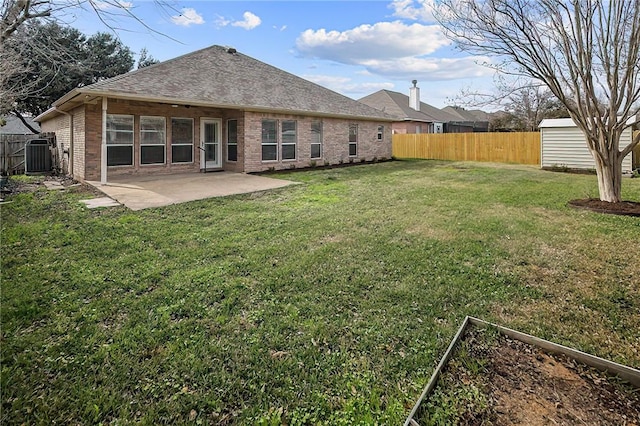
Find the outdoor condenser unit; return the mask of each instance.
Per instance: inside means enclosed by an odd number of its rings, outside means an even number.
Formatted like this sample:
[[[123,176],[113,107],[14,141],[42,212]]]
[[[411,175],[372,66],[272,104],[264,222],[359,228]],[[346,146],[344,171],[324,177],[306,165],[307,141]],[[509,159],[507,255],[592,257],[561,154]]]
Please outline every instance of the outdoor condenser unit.
[[[51,153],[49,147],[48,139],[33,139],[28,141],[27,142],[25,148],[25,174],[50,172],[51,168]]]

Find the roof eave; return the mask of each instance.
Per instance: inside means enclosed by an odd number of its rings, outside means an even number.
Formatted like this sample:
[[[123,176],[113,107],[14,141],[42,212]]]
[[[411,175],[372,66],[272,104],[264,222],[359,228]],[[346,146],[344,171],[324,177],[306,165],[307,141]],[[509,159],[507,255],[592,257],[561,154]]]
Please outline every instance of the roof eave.
[[[248,105],[244,105],[217,103],[208,102],[200,100],[163,97],[156,97],[152,96],[109,91],[87,90],[80,89],[75,89],[54,103],[54,107],[36,118],[44,116],[48,112],[55,112],[55,107],[59,107],[81,94],[88,94],[99,97],[105,97],[113,99],[133,100],[137,101],[196,106],[203,107],[232,109],[256,112],[274,112],[284,114],[294,114],[299,115],[302,113],[306,115],[331,118],[359,119],[359,120],[392,122],[394,119],[390,117],[387,118],[378,116],[364,116],[349,114],[341,114],[273,108]]]

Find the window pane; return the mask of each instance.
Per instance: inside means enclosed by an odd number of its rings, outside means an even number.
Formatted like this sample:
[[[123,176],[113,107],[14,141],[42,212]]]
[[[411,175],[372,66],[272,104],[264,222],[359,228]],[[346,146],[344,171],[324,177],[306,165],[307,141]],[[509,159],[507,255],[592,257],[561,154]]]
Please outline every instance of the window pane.
[[[322,122],[318,120],[315,120],[311,122],[311,143],[314,144],[320,144],[322,141]]]
[[[353,143],[350,143],[349,146],[349,156],[356,156],[357,154],[357,144]]]
[[[349,128],[349,142],[357,142],[357,133],[358,129],[357,125],[350,125]]]
[[[112,166],[133,165],[133,146],[107,146],[107,165]]]
[[[141,152],[141,164],[163,164],[165,161],[165,147],[156,145],[157,146],[141,146],[140,150]]]
[[[107,131],[107,144],[120,144],[133,145],[133,132]]]
[[[217,149],[218,145],[216,144],[205,144],[205,160],[207,161],[211,161],[215,162],[217,159]]]
[[[277,124],[276,120],[262,120],[262,143],[277,143]]]
[[[264,161],[268,161],[277,160],[277,145],[262,145],[262,160]]]
[[[133,132],[134,125],[134,121],[133,116],[123,115],[113,115],[109,114],[107,117],[107,131],[128,131]]]
[[[296,143],[296,121],[282,121],[282,138],[281,143]]]
[[[379,140],[383,140],[384,130],[384,126],[380,126],[378,127],[377,138]]]
[[[311,144],[311,158],[320,158],[321,156],[321,148],[320,144]]]
[[[237,145],[228,145],[228,161],[237,161]]]
[[[191,162],[193,161],[192,157],[193,153],[192,145],[181,145],[175,146],[175,144],[172,148],[172,163],[178,163]]]
[[[282,145],[282,156],[283,160],[288,160],[295,159],[296,157],[296,148],[295,144],[290,144],[292,145]]]
[[[172,144],[193,144],[193,121],[190,119],[172,118]]]
[[[164,133],[165,127],[165,121],[164,117],[146,117],[142,116],[144,117],[140,117],[140,130],[143,131],[150,130],[148,131],[160,132]]]
[[[217,129],[217,123],[205,123],[204,126],[204,138],[205,143],[216,143],[218,134]]]
[[[164,132],[150,132],[141,132],[141,144],[144,145],[154,144],[157,145],[164,145],[165,139]]]
[[[237,143],[237,120],[228,120],[227,125],[228,136],[227,140],[229,144],[233,144]]]

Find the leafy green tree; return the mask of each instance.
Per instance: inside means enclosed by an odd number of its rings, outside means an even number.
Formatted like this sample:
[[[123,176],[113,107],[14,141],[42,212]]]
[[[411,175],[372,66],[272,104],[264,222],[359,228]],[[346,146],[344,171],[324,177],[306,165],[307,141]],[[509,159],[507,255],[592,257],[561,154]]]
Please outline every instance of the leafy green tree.
[[[148,52],[146,48],[142,48],[139,55],[138,63],[137,68],[140,69],[160,62],[160,61],[156,59],[151,55]]]
[[[76,29],[53,22],[43,23],[36,21],[30,21],[19,28],[12,38],[6,41],[2,47],[4,53],[11,53],[16,60],[21,72],[13,74],[7,81],[7,87],[20,88],[10,104],[2,105],[3,109],[9,110],[21,119],[23,113],[37,115],[43,112],[56,100],[74,88],[91,84],[130,71],[134,63],[132,51],[109,33],[98,33],[88,38]]]

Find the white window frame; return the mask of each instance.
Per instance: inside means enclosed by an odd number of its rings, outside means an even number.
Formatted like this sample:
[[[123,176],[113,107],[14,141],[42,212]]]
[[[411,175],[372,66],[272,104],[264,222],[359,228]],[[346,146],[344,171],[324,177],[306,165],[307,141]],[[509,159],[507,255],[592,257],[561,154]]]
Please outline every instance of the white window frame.
[[[110,147],[130,147],[131,151],[131,164],[108,165],[108,167],[132,167],[135,163],[134,137],[135,129],[135,119],[134,115],[122,114],[107,114],[107,121],[106,125],[107,129],[107,160],[108,158],[108,151]],[[127,130],[109,129],[109,121],[114,118],[130,118],[131,122],[131,130]],[[113,134],[113,140],[118,139],[114,136],[119,133],[124,134],[130,134],[131,143],[110,143]]]
[[[297,128],[298,128],[296,120],[282,120],[280,123],[280,151],[282,161],[297,161]],[[289,141],[285,143],[285,136],[291,136],[284,134],[285,123],[293,123],[293,142]],[[284,153],[284,146],[294,146],[294,158],[285,158]]]
[[[227,122],[227,161],[230,162],[237,162],[238,154],[238,119],[228,119]],[[236,132],[235,137],[235,141],[232,142],[230,138],[230,134],[229,132],[230,128],[229,123],[233,121],[235,121],[236,125],[235,124]],[[229,157],[229,146],[235,146],[236,148],[236,159],[232,161]]]
[[[323,122],[321,119],[311,120],[311,136],[310,141],[311,139],[310,159],[321,159],[323,156]],[[314,158],[313,153],[313,146],[318,144],[319,150],[319,156]],[[318,125],[318,133],[314,133],[314,125]],[[313,140],[317,138],[317,141]]]
[[[348,146],[348,156],[351,157],[357,157],[358,145],[358,124],[349,124]],[[352,144],[355,148],[355,154],[351,154],[351,148]],[[352,142],[352,129],[355,129],[354,139]]]
[[[278,139],[279,129],[278,120],[274,119],[266,119],[266,118],[261,121],[261,158],[262,162],[266,162],[269,163],[278,161]],[[269,141],[265,143],[265,138],[264,123],[267,122],[271,122],[275,123],[275,141]],[[275,146],[275,153],[276,158],[274,159],[265,160],[262,150],[263,146]]]
[[[379,125],[377,131],[377,141],[382,142],[384,141],[384,125]]]
[[[139,128],[140,138],[140,162],[141,166],[160,165],[166,165],[166,117],[162,116],[140,116]],[[142,153],[143,147],[151,147],[154,146],[163,146],[163,162],[149,163],[142,163]],[[147,119],[162,120],[162,130],[159,131],[154,129],[150,130],[143,130],[143,122]],[[159,134],[162,140],[162,143],[144,143],[144,136],[142,135],[146,133],[154,133]]]
[[[195,160],[194,149],[194,119],[187,117],[171,117],[171,139],[172,155],[172,159],[171,164],[193,164]],[[191,123],[191,143],[174,143],[173,120],[189,120]],[[176,162],[173,157],[173,146],[191,146],[191,161],[184,161]]]

